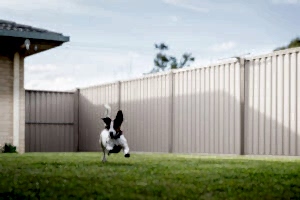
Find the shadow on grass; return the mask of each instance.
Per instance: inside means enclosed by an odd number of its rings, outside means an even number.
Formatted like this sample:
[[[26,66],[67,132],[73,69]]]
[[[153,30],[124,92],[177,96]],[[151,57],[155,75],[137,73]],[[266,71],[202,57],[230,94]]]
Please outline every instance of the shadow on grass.
[[[5,192],[0,194],[0,199],[29,199],[26,195],[20,194],[16,192],[12,191],[13,192]]]
[[[131,166],[135,166],[140,165],[135,163],[136,164],[126,162],[110,161],[105,162],[105,163],[101,161],[87,161],[73,162],[75,161],[69,162],[53,162],[49,161],[51,162],[34,162],[29,164],[36,167],[41,166],[52,166],[57,167],[66,166],[70,167],[77,166],[84,166],[88,167],[95,166],[113,166],[114,168],[117,167]]]

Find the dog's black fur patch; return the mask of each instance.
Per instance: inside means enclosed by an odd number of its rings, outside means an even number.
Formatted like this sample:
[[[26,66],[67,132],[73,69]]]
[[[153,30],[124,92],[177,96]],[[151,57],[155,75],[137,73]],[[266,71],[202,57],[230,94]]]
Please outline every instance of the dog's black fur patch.
[[[119,153],[121,151],[122,147],[123,146],[117,145],[115,145],[112,150],[109,151],[109,153]]]
[[[121,134],[122,136],[122,131],[118,131],[115,136],[114,136],[112,132],[110,132],[110,136],[112,139],[116,139],[120,138]]]
[[[121,126],[124,119],[123,116],[122,110],[119,110],[117,113],[117,114],[114,120],[113,126],[115,127],[113,127],[117,132],[118,128],[119,130]],[[110,129],[110,125],[112,120],[108,117],[104,117],[106,118],[102,118],[102,119],[104,122],[106,126],[104,127],[108,130]]]
[[[125,154],[124,157],[129,158],[130,156],[129,152],[128,154]]]
[[[110,128],[111,119],[108,117],[104,118],[102,118],[102,119],[106,125],[105,127],[108,131]]]
[[[115,127],[112,127],[116,130],[121,127],[123,120],[123,115],[122,110],[119,110],[117,113],[116,118],[114,120],[114,125],[113,126]]]

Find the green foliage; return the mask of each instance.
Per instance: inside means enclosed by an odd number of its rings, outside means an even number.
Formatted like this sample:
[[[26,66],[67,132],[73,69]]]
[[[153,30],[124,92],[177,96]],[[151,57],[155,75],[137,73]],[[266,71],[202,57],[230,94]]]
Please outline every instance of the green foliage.
[[[280,47],[277,48],[273,50],[275,51],[278,51],[286,49],[286,47],[284,46]]]
[[[130,159],[126,159],[120,154],[109,156],[107,163],[101,163],[102,153],[28,153],[21,155],[14,155],[0,154],[0,199],[300,199],[300,160],[288,158],[260,158],[209,156],[196,156],[169,154],[131,154]]]
[[[159,50],[159,51],[156,55],[155,59],[154,60],[154,64],[155,66],[150,73],[155,73],[160,71],[164,71],[167,69],[177,69],[182,68],[186,66],[189,66],[189,63],[194,61],[195,59],[192,55],[191,53],[184,53],[182,56],[182,57],[178,63],[178,61],[176,57],[167,55],[165,52],[166,51],[169,49],[167,45],[163,43],[159,44],[155,44],[155,48]]]
[[[294,39],[289,43],[288,48],[291,48],[300,47],[300,38],[298,37]]]
[[[290,41],[290,43],[286,46],[279,47],[273,50],[276,51],[292,48],[299,47],[300,47],[300,38],[298,37]]]
[[[5,144],[2,148],[2,153],[17,153],[16,148],[16,146],[11,145],[13,144],[6,143]]]

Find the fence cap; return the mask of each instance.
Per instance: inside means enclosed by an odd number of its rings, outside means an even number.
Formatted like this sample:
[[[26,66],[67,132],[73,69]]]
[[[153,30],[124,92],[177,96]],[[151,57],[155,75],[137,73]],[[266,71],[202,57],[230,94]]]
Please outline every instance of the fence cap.
[[[247,57],[247,60],[252,60],[265,58],[270,57],[282,55],[296,53],[300,52],[300,47],[297,47],[293,48],[287,49],[276,51],[273,52],[260,55],[253,56]]]
[[[60,91],[46,90],[37,90],[33,89],[35,90],[31,89],[25,89],[26,92],[34,92],[49,93],[61,93],[72,94],[76,92],[76,89],[72,90]]]

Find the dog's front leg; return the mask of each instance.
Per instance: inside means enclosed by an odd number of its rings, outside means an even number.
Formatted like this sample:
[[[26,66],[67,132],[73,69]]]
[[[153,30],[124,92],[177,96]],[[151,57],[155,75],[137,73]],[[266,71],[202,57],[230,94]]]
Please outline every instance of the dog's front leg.
[[[129,150],[129,146],[125,137],[123,136],[125,135],[121,135],[120,138],[117,139],[119,144],[123,147],[124,151],[124,156],[126,157],[130,157]]]

